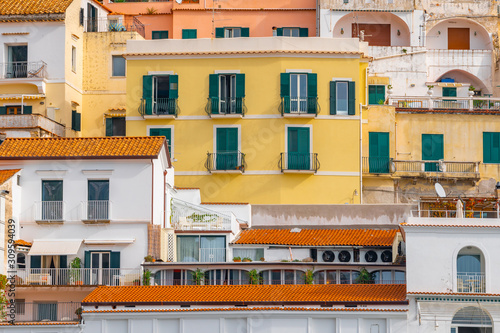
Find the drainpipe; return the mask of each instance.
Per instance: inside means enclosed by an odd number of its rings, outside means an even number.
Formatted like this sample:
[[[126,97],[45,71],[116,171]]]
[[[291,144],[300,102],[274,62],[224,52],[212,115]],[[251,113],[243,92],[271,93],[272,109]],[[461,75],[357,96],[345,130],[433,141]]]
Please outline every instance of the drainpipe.
[[[363,185],[363,180],[362,175],[363,169],[362,171],[363,165],[362,146],[362,103],[359,103],[359,133],[360,131],[359,136],[360,164],[360,189],[359,193],[360,197],[360,204],[364,203],[363,202],[363,189],[362,191]]]
[[[164,209],[164,220],[163,227],[166,228],[166,215],[167,205],[166,201],[167,197],[167,175],[168,171],[166,169],[164,172],[164,203],[163,207],[164,205],[163,211]]]
[[[320,37],[320,0],[316,0],[316,36],[319,37]]]
[[[21,114],[24,114],[24,95],[21,95],[22,99],[21,104]]]
[[[151,224],[154,224],[154,220],[153,222],[154,216],[154,168],[153,159],[151,159],[152,180],[151,186],[152,185],[151,190],[152,188],[151,195]]]

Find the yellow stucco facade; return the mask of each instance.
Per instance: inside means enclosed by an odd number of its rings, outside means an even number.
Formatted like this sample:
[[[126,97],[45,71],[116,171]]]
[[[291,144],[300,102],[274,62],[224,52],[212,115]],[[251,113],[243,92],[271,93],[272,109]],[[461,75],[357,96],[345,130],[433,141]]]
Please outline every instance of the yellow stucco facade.
[[[367,60],[360,54],[344,55],[331,53],[326,56],[303,53],[289,55],[264,52],[258,55],[244,54],[235,56],[229,54],[182,56],[165,54],[161,55],[134,55],[127,51],[127,112],[126,136],[136,136],[149,135],[150,128],[170,128],[172,132],[171,146],[176,178],[176,187],[200,187],[203,201],[234,202],[249,202],[253,204],[312,204],[359,203],[360,179],[359,120],[359,103],[364,103],[365,93]],[[280,73],[317,73],[317,99],[320,110],[318,115],[296,115],[292,118],[280,115]],[[209,116],[205,111],[209,94],[209,74],[222,73],[245,73],[245,103],[247,110],[244,116],[234,115]],[[178,104],[180,112],[176,118],[167,116],[141,116],[139,109],[143,92],[143,76],[169,74],[178,74]],[[321,166],[316,172],[281,170],[279,166],[280,154],[287,151],[287,131],[288,127],[309,128],[311,153],[316,153]],[[206,167],[207,154],[216,152],[216,130],[220,127],[238,128],[238,148],[245,156],[245,167],[243,172],[209,172]],[[330,115],[330,84],[331,80],[347,80],[355,82],[355,115]]]

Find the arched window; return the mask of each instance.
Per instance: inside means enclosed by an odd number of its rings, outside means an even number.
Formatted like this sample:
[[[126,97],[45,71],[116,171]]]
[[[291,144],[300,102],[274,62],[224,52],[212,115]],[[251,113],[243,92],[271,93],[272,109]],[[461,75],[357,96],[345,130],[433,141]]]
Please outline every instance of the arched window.
[[[492,322],[490,316],[483,310],[478,307],[469,306],[461,309],[456,313],[452,320],[451,327],[451,333],[492,333]]]
[[[482,253],[477,247],[467,246],[459,251],[457,258],[457,292],[485,293],[485,273],[484,257]]]

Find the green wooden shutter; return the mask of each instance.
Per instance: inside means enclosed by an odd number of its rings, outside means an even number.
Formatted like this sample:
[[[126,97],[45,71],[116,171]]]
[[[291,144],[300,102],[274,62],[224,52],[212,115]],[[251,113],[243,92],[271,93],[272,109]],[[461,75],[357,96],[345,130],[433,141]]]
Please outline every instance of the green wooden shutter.
[[[24,106],[23,109],[23,114],[32,114],[32,106]]]
[[[299,28],[299,37],[308,37],[308,28]]]
[[[495,133],[491,133],[491,147],[490,151],[491,157],[491,162],[494,163],[500,163],[500,133],[498,132],[493,132]]]
[[[120,252],[112,251],[110,255],[110,268],[120,268]]]
[[[215,37],[218,38],[224,38],[224,28],[215,28]]]
[[[236,100],[236,113],[240,113],[239,114],[243,113],[243,99],[245,96],[245,74],[236,74],[236,90],[235,94]]]
[[[176,99],[178,98],[178,75],[169,75],[169,98]]]
[[[143,78],[143,97],[145,105],[145,114],[150,115],[152,114],[153,108],[153,80],[154,76],[150,75],[144,75]]]
[[[81,131],[81,113],[76,112],[78,113],[76,113],[75,124],[75,131]]]
[[[280,84],[281,86],[280,91],[280,95],[282,99],[282,112],[285,113],[290,113],[290,74],[288,73],[281,73],[280,76]]]
[[[216,144],[217,152],[216,159],[216,170],[235,170],[238,165],[238,128],[217,128],[216,135]]]
[[[30,256],[30,268],[36,269],[37,268],[41,268],[41,256],[39,255],[34,255]]]
[[[182,39],[190,39],[190,35],[189,30],[185,29],[182,29]]]
[[[277,36],[283,36],[283,28],[277,28]]]
[[[67,259],[67,255],[60,255],[59,258],[59,267],[62,268],[68,268]]]
[[[75,130],[75,122],[76,114],[76,110],[72,110],[71,126],[71,129],[74,130]]]
[[[487,132],[483,132],[483,162],[486,163],[492,163],[491,149],[492,143],[492,133]]]
[[[152,39],[168,39],[168,31],[152,31]]]
[[[111,118],[106,118],[105,128],[106,134],[106,136],[113,136],[113,119]]]
[[[288,141],[287,145],[288,149],[288,157],[287,161],[288,169],[302,170],[306,170],[310,169],[310,141],[309,128],[293,127],[288,127]]]
[[[457,88],[455,87],[443,87],[442,90],[442,96],[445,97],[456,97],[457,95]]]
[[[85,251],[84,254],[84,268],[90,268],[90,263],[91,259],[90,255],[91,255],[90,251]]]
[[[307,92],[308,96],[307,107],[307,112],[310,113],[316,113],[317,111],[317,74],[315,73],[308,73],[307,76]]]
[[[336,81],[330,81],[330,114],[332,115],[336,115]]]
[[[390,159],[389,146],[389,133],[385,132],[369,132],[369,173],[389,173],[389,163]]]
[[[368,87],[369,93],[369,104],[372,105],[378,104],[377,101],[377,87],[373,85],[369,85],[369,89]]]
[[[149,136],[164,136],[168,141],[168,147],[170,154],[171,152],[171,128],[151,128],[149,132]]]
[[[385,87],[384,85],[381,85],[377,86],[377,91],[378,101],[382,100],[385,104]]]
[[[7,112],[6,108],[7,107],[3,106],[1,107],[0,108],[0,115],[5,115]]]
[[[210,74],[209,77],[209,97],[211,101],[211,113],[214,114],[218,114],[219,112],[219,75],[217,74]]]
[[[182,39],[196,39],[197,37],[197,29],[183,29],[182,32]]]
[[[249,28],[247,27],[243,27],[245,28],[241,28],[241,37],[249,37]]]
[[[356,105],[355,100],[356,102],[355,83],[354,81],[350,81],[348,84],[348,115],[355,115]]]
[[[444,158],[443,135],[441,134],[422,134],[422,160],[436,161]],[[426,163],[425,167],[425,171],[439,171],[438,163]]]

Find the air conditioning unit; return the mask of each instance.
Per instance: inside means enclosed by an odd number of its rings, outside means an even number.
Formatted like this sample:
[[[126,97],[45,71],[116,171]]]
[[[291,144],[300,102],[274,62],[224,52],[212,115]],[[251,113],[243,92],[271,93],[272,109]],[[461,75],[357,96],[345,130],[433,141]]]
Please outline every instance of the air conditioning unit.
[[[350,262],[352,257],[352,256],[350,252],[351,251],[343,250],[338,253],[338,261],[343,262]]]

